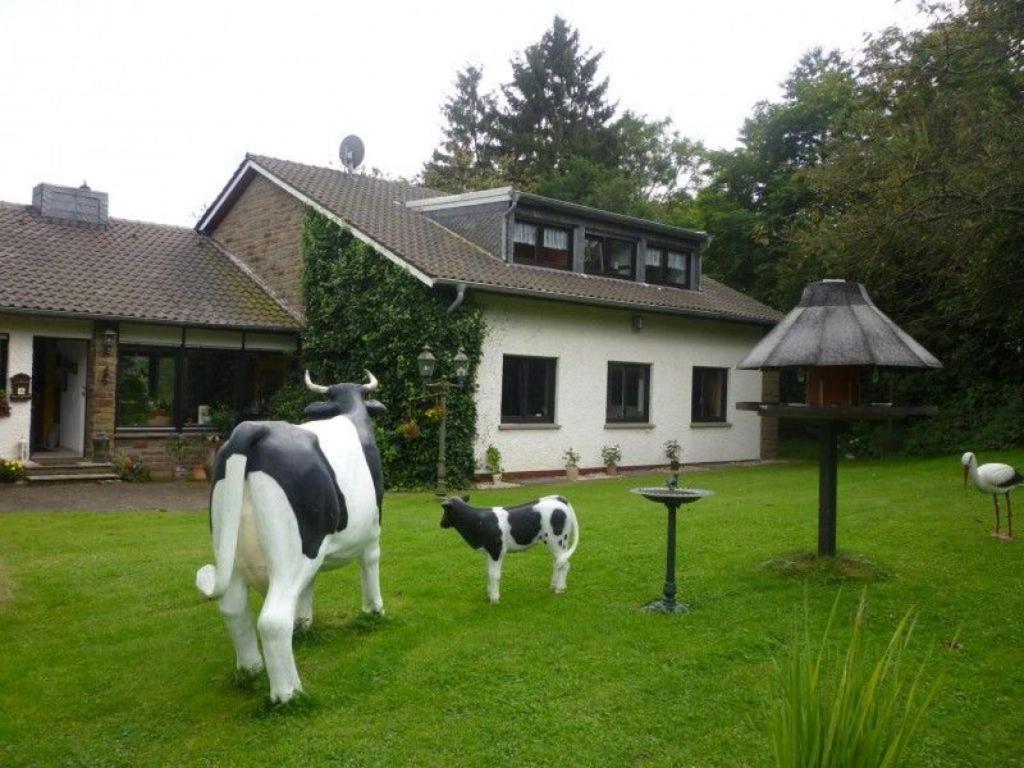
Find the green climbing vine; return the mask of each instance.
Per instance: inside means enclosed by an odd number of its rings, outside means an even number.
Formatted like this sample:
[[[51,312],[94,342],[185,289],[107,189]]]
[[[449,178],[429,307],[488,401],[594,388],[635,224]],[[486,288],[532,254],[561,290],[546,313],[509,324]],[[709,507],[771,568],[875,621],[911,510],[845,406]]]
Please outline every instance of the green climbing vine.
[[[465,386],[448,394],[447,422],[447,467],[452,484],[468,483],[474,471],[473,448],[476,418],[473,390],[484,332],[483,316],[468,300],[453,314],[446,313],[455,292],[430,289],[400,267],[319,213],[307,208],[302,241],[304,263],[303,282],[306,323],[303,338],[303,360],[315,379],[326,381],[361,381],[367,368],[375,374],[381,384],[376,396],[389,410],[374,423],[384,466],[385,481],[390,488],[422,487],[434,484],[439,418],[435,402],[430,398],[418,372],[417,357],[427,342],[438,360],[437,373],[451,375],[453,357],[462,346],[471,362]]]

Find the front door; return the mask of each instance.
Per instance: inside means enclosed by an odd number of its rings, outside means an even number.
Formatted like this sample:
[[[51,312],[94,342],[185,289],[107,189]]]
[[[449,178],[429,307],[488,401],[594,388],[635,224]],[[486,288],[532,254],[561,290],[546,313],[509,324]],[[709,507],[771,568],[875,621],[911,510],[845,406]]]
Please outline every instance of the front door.
[[[83,457],[85,444],[86,383],[88,342],[84,340],[35,337],[33,345],[33,368],[31,430],[31,450],[33,454],[57,456],[62,455]]]

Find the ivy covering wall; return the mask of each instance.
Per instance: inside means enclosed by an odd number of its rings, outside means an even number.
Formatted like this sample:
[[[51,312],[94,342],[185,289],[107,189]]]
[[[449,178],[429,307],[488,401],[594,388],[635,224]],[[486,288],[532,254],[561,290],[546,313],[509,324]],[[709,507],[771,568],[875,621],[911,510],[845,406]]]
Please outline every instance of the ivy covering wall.
[[[366,368],[373,372],[381,384],[375,395],[389,411],[375,420],[375,430],[384,465],[384,479],[389,488],[424,487],[435,483],[438,440],[438,415],[418,372],[417,357],[427,342],[438,360],[436,374],[453,374],[452,359],[461,346],[471,361],[465,386],[448,394],[447,465],[450,485],[467,484],[474,472],[473,445],[477,417],[473,392],[484,332],[482,316],[469,297],[452,315],[446,312],[455,297],[454,290],[431,289],[343,228],[309,208],[304,219],[302,250],[304,262],[303,283],[306,323],[303,335],[303,360],[317,382],[363,381]]]

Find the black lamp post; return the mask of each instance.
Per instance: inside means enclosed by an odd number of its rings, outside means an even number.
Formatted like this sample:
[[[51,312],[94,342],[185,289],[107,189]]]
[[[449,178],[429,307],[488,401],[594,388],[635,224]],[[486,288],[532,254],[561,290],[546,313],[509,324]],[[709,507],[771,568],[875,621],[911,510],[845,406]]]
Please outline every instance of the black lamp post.
[[[429,391],[428,397],[435,398],[441,414],[438,437],[439,441],[436,476],[436,494],[440,499],[446,495],[446,442],[447,396],[450,389],[462,386],[468,374],[469,366],[469,358],[461,347],[453,359],[454,379],[443,377],[434,378],[437,363],[437,359],[430,350],[429,344],[425,344],[417,360],[419,372]]]

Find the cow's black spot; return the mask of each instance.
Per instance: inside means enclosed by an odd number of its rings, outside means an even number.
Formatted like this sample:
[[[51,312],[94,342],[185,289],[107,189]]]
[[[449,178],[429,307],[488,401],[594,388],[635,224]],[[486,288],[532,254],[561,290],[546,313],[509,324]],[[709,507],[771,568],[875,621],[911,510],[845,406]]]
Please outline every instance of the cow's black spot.
[[[304,556],[315,559],[324,537],[346,529],[348,520],[347,507],[332,468],[323,453],[316,434],[286,422],[242,422],[217,453],[214,470],[214,484],[224,479],[228,457],[240,454],[246,455],[246,475],[256,472],[263,472],[275,480],[284,492],[297,520]]]
[[[507,509],[511,535],[518,545],[525,545],[531,543],[536,539],[541,527],[541,513],[531,505],[511,508]]]
[[[556,535],[561,535],[563,532],[567,518],[565,511],[559,508],[555,508],[551,513],[550,520],[552,529]]]

